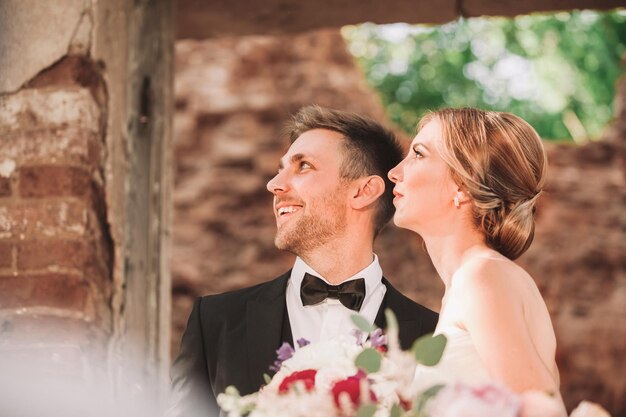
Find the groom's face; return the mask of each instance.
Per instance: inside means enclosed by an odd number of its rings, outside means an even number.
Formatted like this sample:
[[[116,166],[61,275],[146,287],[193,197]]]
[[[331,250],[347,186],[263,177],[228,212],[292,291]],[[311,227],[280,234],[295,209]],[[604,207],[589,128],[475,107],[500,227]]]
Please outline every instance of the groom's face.
[[[275,242],[277,248],[288,251],[301,256],[328,243],[345,232],[347,221],[347,183],[339,177],[344,154],[342,137],[339,133],[324,129],[314,129],[304,133],[295,140],[287,152],[281,159],[277,175],[268,182],[267,189],[274,194],[274,212],[277,224],[277,231]]]

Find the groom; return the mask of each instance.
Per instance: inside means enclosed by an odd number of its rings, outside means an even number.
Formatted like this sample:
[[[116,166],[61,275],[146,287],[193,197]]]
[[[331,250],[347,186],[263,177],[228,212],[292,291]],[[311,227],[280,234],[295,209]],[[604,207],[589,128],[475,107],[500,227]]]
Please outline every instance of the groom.
[[[420,336],[433,331],[438,317],[436,313],[410,300],[398,292],[383,276],[377,257],[373,252],[373,240],[394,213],[392,187],[386,173],[402,159],[402,151],[393,134],[372,120],[349,113],[312,106],[300,109],[288,126],[292,145],[280,161],[278,173],[266,185],[274,197],[273,207],[277,225],[276,247],[298,255],[293,268],[281,276],[268,282],[241,290],[198,298],[194,305],[182,340],[180,353],[172,368],[173,401],[170,416],[213,416],[219,413],[215,397],[232,384],[244,395],[258,390],[264,383],[263,377],[276,357],[276,350],[283,343],[305,339],[313,343],[342,335],[350,336],[354,328],[349,317],[357,312],[380,327],[385,327],[384,310],[390,307],[398,319],[401,346],[406,349]]]

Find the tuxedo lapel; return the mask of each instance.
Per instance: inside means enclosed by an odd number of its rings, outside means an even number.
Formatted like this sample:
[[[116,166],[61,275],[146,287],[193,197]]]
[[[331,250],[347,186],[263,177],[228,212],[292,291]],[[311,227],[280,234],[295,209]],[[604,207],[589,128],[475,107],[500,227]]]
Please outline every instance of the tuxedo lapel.
[[[374,324],[380,328],[386,329],[386,320],[384,312],[387,308],[391,309],[394,313],[398,322],[400,344],[403,349],[409,349],[417,338],[429,331],[423,324],[423,319],[420,315],[418,310],[414,307],[414,303],[394,288],[388,280],[383,277],[382,281],[387,289],[385,296],[375,319]]]
[[[254,300],[248,301],[246,311],[246,340],[248,351],[248,364],[250,381],[252,385],[257,387],[263,384],[263,374],[269,373],[269,367],[276,358],[276,349],[281,345],[283,336],[286,330],[291,333],[290,327],[285,330],[283,320],[287,320],[286,313],[286,306],[285,291],[290,272],[288,272],[273,282],[273,284],[263,295]],[[289,326],[288,321],[285,325]]]
[[[378,311],[374,321],[374,325],[382,329],[386,329],[386,322],[385,311],[388,307],[387,306],[387,300],[389,296],[389,287],[385,284],[387,287],[387,291],[381,303],[381,305]]]

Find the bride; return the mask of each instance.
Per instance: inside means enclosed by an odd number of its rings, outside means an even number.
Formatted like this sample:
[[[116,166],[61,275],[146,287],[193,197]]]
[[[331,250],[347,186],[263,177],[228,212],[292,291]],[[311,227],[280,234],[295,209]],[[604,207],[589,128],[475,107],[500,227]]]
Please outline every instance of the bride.
[[[546,166],[546,156],[540,137],[529,124],[513,114],[467,109],[446,109],[427,114],[421,121],[415,138],[405,159],[388,174],[394,184],[396,213],[394,219],[396,225],[414,231],[422,237],[432,261],[446,287],[436,332],[446,334],[449,343],[438,367],[418,369],[415,383],[433,384],[458,381],[472,383],[495,380],[505,384],[514,391],[539,390],[558,394],[559,376],[555,360],[556,340],[548,311],[539,291],[531,276],[513,261],[526,251],[533,240],[535,203],[544,185]]]

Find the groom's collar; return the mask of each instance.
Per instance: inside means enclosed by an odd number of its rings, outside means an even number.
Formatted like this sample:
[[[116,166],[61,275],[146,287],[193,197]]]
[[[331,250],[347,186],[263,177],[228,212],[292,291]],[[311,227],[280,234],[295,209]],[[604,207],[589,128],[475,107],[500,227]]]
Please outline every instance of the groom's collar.
[[[366,291],[366,298],[368,294],[373,294],[375,288],[382,283],[382,270],[377,255],[373,253],[373,260],[369,265],[360,271],[341,282],[345,282],[356,279],[361,278],[365,279]],[[323,276],[311,267],[301,258],[297,257],[295,261],[294,266],[291,272],[290,281],[290,287],[299,292],[304,275],[307,273],[318,277],[327,283],[330,284]]]

